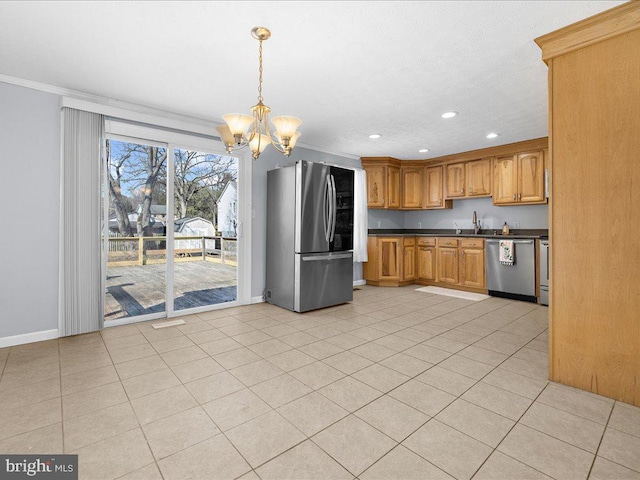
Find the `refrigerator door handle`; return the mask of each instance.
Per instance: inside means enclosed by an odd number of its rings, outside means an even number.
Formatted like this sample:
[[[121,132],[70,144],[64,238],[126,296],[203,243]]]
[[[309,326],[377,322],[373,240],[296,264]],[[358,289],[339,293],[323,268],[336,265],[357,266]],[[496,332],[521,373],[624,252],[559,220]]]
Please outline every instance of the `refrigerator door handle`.
[[[330,182],[329,175],[327,175],[326,180],[324,192],[324,202],[323,223],[325,240],[329,243],[330,231],[330,211],[329,207],[330,195]]]
[[[352,254],[351,252],[343,254],[321,255],[316,255],[312,256],[302,257],[302,262],[312,261],[335,260],[342,259],[351,258]]]
[[[335,184],[335,180],[333,175],[330,175],[332,197],[331,200],[331,213],[332,211],[331,220],[331,231],[329,241],[332,242],[334,238],[337,216],[337,192]]]

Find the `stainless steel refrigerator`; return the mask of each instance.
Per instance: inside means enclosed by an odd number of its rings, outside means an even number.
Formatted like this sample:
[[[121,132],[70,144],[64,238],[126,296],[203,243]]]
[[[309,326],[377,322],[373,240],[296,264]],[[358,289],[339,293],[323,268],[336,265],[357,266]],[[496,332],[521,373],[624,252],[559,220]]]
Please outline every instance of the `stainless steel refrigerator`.
[[[267,218],[266,301],[299,313],[343,303],[353,300],[353,251],[354,172],[347,169],[305,161],[298,161],[293,164],[267,172]]]

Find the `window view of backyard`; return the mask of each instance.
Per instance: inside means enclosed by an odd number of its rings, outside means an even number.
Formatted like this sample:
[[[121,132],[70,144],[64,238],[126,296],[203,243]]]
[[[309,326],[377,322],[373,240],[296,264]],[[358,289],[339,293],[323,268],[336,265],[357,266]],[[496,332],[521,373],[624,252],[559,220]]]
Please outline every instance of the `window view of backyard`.
[[[237,158],[176,148],[173,151],[174,169],[168,173],[167,148],[109,139],[107,143],[108,175],[107,182],[109,207],[107,232],[108,240],[105,304],[105,321],[162,312],[167,309],[166,287],[167,267],[173,279],[173,289],[170,293],[174,311],[234,301],[237,297]],[[167,239],[174,237],[173,262],[167,262]],[[168,211],[168,182],[172,182],[174,206],[172,213]],[[173,218],[173,229],[167,227]]]

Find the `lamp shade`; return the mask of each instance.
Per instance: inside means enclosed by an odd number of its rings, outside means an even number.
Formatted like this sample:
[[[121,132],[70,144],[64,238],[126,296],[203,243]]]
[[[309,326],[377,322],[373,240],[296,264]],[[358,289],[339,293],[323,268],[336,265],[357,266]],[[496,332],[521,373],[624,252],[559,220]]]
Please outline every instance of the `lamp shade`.
[[[233,135],[243,135],[246,131],[248,127],[254,120],[253,116],[242,114],[226,114],[222,116],[223,120],[228,124],[229,129]]]
[[[297,131],[296,131],[294,135],[291,138],[289,142],[289,147],[292,151],[294,148],[298,138],[301,136],[301,132]]]
[[[287,138],[289,139],[293,137],[297,129],[302,122],[299,118],[288,116],[278,116],[271,119],[273,123],[276,128],[277,135],[282,139]]]
[[[268,144],[269,145],[271,143],[271,139],[267,136],[263,134],[257,134],[252,136],[249,142],[250,148],[256,158],[257,158],[257,155],[261,154]]]
[[[288,146],[289,150],[293,150],[298,139],[301,135],[301,132],[297,131],[295,133],[289,140]],[[282,139],[276,132],[275,137],[276,141],[281,144],[283,143]]]
[[[224,144],[233,146],[233,145],[235,141],[234,137],[231,131],[227,125],[219,125],[215,127],[220,136],[221,139]]]

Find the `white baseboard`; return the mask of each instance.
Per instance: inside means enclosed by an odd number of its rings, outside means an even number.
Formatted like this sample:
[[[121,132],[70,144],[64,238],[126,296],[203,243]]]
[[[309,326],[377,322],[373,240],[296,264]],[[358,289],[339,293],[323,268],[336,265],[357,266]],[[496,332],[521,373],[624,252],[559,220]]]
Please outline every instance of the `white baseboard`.
[[[353,281],[353,286],[357,286],[366,285],[366,280],[362,279],[363,280],[357,280]]]
[[[250,299],[250,302],[251,304],[262,303],[264,302],[263,297],[264,296],[255,296]]]
[[[39,331],[26,334],[17,335],[0,338],[0,348],[2,348],[19,345],[36,342],[59,338],[59,329],[53,329],[51,330]]]

